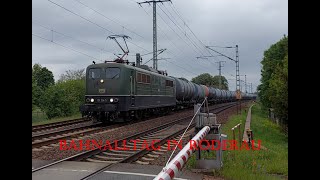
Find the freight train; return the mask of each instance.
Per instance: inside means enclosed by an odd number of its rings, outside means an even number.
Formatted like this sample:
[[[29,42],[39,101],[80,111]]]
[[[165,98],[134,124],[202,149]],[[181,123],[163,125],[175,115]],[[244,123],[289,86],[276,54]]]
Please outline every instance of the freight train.
[[[97,121],[107,122],[118,121],[129,121],[133,119],[138,119],[151,114],[164,114],[176,109],[189,107],[196,103],[201,103],[206,96],[209,103],[219,103],[236,101],[236,92],[232,91],[222,90],[193,83],[185,79],[168,76],[166,72],[157,70],[144,65],[132,64],[122,61],[115,61],[89,65],[86,70],[86,82],[85,103],[79,107],[83,116],[91,117]],[[249,94],[241,93],[242,100],[254,99],[257,97],[253,94]]]

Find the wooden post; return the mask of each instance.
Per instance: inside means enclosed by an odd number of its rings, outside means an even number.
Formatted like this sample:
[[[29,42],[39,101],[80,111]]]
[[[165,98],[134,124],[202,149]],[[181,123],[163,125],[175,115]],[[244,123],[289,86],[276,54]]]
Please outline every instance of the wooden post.
[[[239,123],[239,132],[238,130],[239,134],[239,148],[241,148],[241,123]]]
[[[235,135],[234,128],[232,128],[233,136],[233,140],[235,140]]]

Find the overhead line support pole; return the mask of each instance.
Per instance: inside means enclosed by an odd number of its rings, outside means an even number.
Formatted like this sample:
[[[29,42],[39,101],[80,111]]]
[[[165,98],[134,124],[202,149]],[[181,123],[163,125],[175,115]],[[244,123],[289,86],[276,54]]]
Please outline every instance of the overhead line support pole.
[[[160,0],[156,1],[154,0],[152,1],[147,1],[137,3],[141,6],[141,4],[148,3],[148,4],[153,3],[153,67],[154,69],[158,69],[158,65],[157,52],[157,28],[156,11],[156,3],[161,3],[170,1],[171,3],[171,0]]]

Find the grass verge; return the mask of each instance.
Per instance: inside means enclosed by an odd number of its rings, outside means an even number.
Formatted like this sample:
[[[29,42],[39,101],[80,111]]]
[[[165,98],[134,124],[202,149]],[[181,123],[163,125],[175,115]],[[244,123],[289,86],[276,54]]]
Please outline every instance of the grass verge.
[[[67,121],[73,119],[81,118],[81,114],[80,113],[72,116],[64,117],[52,118],[54,119],[48,119],[44,114],[39,116],[35,117],[33,113],[32,116],[32,126],[46,124],[58,122]]]

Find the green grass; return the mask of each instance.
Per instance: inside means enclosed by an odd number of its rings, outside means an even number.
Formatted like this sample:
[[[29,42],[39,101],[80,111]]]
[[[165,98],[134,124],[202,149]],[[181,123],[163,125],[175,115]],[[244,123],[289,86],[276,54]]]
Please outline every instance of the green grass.
[[[280,179],[287,178],[288,174],[288,138],[281,132],[281,128],[267,119],[267,112],[263,110],[257,102],[252,108],[252,115],[251,128],[253,131],[254,139],[256,140],[261,139],[261,145],[269,149],[268,150],[246,151],[244,150],[240,151],[223,151],[223,167],[220,171],[215,171],[215,175],[224,177],[226,179]],[[242,113],[242,115],[236,115],[231,117],[228,122],[222,128],[222,133],[227,134],[229,139],[233,138],[231,129],[242,120],[241,133],[243,133],[244,125],[247,113]],[[194,167],[195,163],[195,157],[192,157],[188,162],[187,167]],[[236,140],[238,140],[238,133],[236,133]]]
[[[41,110],[41,109],[36,107],[35,110],[32,111],[32,123],[38,123],[42,121],[48,120],[48,118],[44,112],[42,111]]]
[[[79,113],[75,115],[66,117],[61,117],[49,119],[47,117],[45,114],[46,113],[40,113],[32,112],[32,126],[37,125],[47,124],[49,123],[60,122],[69,120],[79,118],[81,118],[81,114]]]

